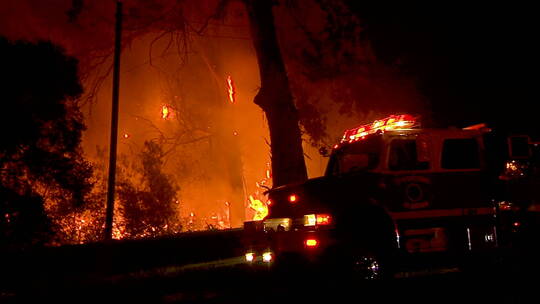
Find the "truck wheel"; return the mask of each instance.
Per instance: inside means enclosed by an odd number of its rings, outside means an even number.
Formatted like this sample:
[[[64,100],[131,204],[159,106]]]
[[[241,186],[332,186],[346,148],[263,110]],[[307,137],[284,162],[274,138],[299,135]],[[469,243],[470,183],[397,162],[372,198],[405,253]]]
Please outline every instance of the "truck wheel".
[[[369,280],[379,280],[383,278],[383,270],[380,263],[378,258],[371,254],[362,254],[353,256],[352,265],[352,270],[355,276],[360,279]]]
[[[358,280],[379,280],[387,277],[388,272],[385,266],[386,264],[376,255],[366,251],[362,250],[343,247],[336,247],[332,248],[329,248],[324,257],[324,265],[327,270],[331,272],[336,272],[339,274],[335,277],[352,277]]]

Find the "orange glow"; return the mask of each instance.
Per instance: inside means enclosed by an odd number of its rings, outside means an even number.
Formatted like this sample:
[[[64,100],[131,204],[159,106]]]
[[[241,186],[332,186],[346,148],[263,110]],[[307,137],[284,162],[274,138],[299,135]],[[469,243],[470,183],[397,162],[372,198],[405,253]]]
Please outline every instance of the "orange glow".
[[[305,245],[308,247],[312,248],[317,246],[318,245],[318,241],[315,239],[308,239],[306,240],[305,241]]]
[[[124,133],[123,136],[124,139],[126,139],[130,138],[130,135],[128,133]]]
[[[268,207],[266,204],[250,195],[249,197],[250,203],[249,207],[255,211],[256,212],[253,218],[253,220],[263,220],[268,214]]]
[[[171,108],[167,105],[163,105],[161,109],[161,118],[166,120],[171,118],[171,113],[172,115]]]
[[[298,198],[295,194],[293,194],[288,197],[289,202],[293,203],[297,202]]]
[[[227,88],[229,100],[231,103],[235,103],[235,90],[233,81],[231,76],[229,74],[227,77]]]

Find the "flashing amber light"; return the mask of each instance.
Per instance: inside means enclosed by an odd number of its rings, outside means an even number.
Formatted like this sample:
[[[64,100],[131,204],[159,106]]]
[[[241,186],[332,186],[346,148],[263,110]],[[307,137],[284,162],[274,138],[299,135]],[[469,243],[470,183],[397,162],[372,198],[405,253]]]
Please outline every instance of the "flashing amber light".
[[[299,200],[298,199],[297,195],[293,194],[288,197],[289,202],[294,203],[295,203]]]
[[[314,248],[314,247],[318,246],[318,241],[315,239],[308,239],[306,240],[305,241],[305,245],[310,248]]]
[[[368,135],[373,134],[377,132],[384,132],[390,130],[402,129],[411,128],[415,126],[417,122],[417,119],[411,115],[405,114],[400,115],[392,115],[386,118],[380,120],[376,120],[369,124],[362,125],[358,127],[351,129],[345,131],[342,139],[340,143],[349,143],[357,141],[364,138]]]
[[[317,222],[315,214],[309,214],[304,216],[304,226],[315,226]]]
[[[231,76],[229,74],[227,77],[227,85],[228,97],[230,102],[233,103],[235,102],[235,90],[233,81]]]

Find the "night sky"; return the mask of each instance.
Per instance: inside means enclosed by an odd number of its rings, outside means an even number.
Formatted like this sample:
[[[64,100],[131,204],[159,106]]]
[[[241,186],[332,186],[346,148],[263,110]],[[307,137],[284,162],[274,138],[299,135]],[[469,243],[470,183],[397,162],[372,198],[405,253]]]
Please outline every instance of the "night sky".
[[[538,49],[535,44],[538,37],[536,24],[538,19],[530,5],[502,4],[489,3],[483,4],[461,4],[453,2],[413,5],[408,2],[390,2],[374,4],[363,1],[349,1],[350,6],[359,14],[364,21],[367,37],[371,42],[379,59],[401,67],[405,72],[418,79],[421,91],[431,101],[436,124],[462,126],[486,121],[494,126],[507,126],[513,129],[527,129],[538,134],[536,123],[538,112],[533,110],[538,99]]]

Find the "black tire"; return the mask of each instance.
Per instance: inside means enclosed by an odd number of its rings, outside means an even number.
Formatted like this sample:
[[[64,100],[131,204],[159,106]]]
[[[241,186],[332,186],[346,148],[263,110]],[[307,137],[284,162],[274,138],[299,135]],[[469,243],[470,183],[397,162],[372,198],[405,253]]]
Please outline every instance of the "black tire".
[[[397,264],[397,245],[393,222],[389,215],[381,207],[370,205],[358,205],[355,209],[343,214],[341,226],[337,227],[337,238],[340,239],[341,248],[337,250],[341,260],[341,264],[349,268],[354,272],[356,277],[362,277],[375,280],[393,278]]]

